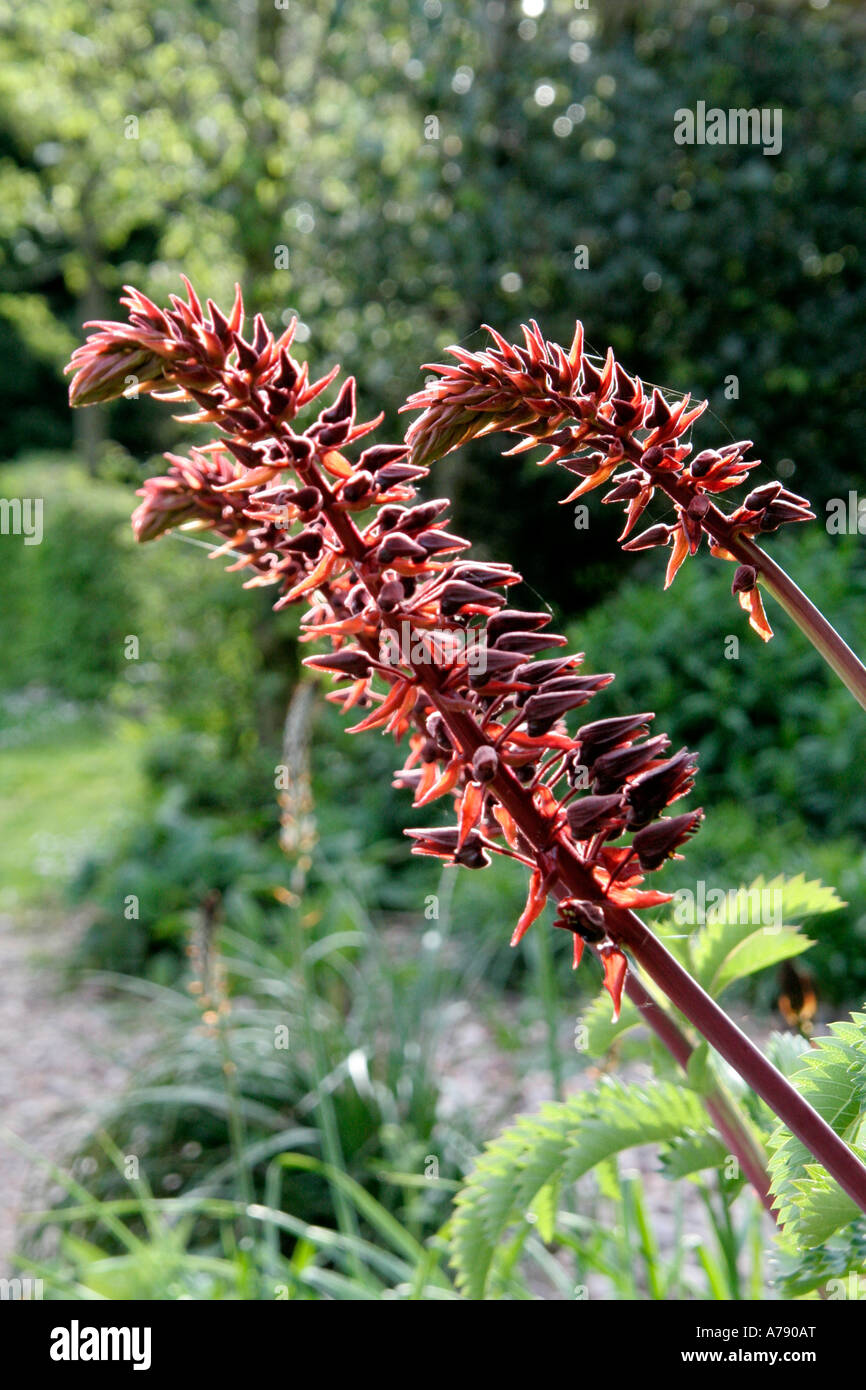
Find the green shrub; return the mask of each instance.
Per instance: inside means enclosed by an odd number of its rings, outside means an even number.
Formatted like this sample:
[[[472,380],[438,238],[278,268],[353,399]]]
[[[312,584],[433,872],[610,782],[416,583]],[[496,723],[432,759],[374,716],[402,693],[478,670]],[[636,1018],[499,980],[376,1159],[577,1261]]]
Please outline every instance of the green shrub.
[[[7,499],[42,499],[42,543],[27,545],[19,535],[0,536],[3,560],[2,601],[0,605],[0,689],[18,689],[31,684],[48,687],[63,695],[82,700],[105,698],[125,668],[124,637],[135,630],[133,546],[128,527],[128,501],[120,491],[100,484],[72,466],[48,457],[0,470],[0,495]]]

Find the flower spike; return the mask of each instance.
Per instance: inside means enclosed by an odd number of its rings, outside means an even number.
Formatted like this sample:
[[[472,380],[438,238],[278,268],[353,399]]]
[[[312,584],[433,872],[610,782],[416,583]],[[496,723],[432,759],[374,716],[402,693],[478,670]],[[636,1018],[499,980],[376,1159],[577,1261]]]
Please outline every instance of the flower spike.
[[[503,392],[485,397],[474,377],[511,376],[520,388],[506,419],[534,445],[553,420],[553,457],[574,452],[574,430],[560,428],[573,412],[575,392],[588,391],[604,424],[606,445],[590,467],[581,463],[582,489],[602,483],[625,459],[614,420],[635,419],[650,410],[640,383],[625,375],[610,353],[598,372],[582,353],[582,330],[568,353],[546,341],[534,321],[524,332],[524,347],[511,347],[494,334],[495,349],[480,357],[455,349],[465,388],[456,400],[453,368],[440,369],[443,409],[430,450],[419,449],[417,428],[405,445],[376,444],[356,455],[354,446],[377,422],[358,423],[354,378],[342,380],[335,399],[302,429],[296,419],[332,383],[337,368],[310,385],[308,369],[290,357],[291,330],[276,341],[259,315],[244,338],[242,299],[225,315],[184,281],[187,297],[162,310],[131,288],[125,295],[128,323],[102,323],[73,356],[72,403],[89,404],[122,393],[125,375],[137,368],[159,392],[198,407],[192,419],[218,425],[223,436],[185,456],[170,455],[167,475],[145,481],[132,521],[137,540],[150,540],[181,524],[212,531],[248,586],[273,586],[276,609],[306,600],[301,640],[323,640],[328,648],[303,663],[335,680],[334,701],[360,715],[348,732],[381,731],[409,744],[394,784],[411,790],[416,807],[452,795],[457,824],[412,832],[414,852],[472,869],[485,868],[494,852],[518,859],[530,869],[529,897],[511,938],[516,946],[561,884],[563,855],[586,886],[586,899],[561,902],[556,924],[573,931],[575,964],[588,941],[601,953],[605,982],[617,1009],[626,973],[626,958],[608,933],[606,913],[613,905],[655,905],[669,896],[640,886],[697,827],[701,814],[660,820],[667,806],[691,789],[695,759],[684,750],[667,760],[665,736],[647,737],[648,713],[591,722],[570,734],[566,717],[592,700],[614,676],[582,673],[583,655],[562,652],[566,639],[548,630],[551,615],[506,607],[506,593],[522,579],[509,565],[466,559],[467,541],[449,531],[447,499],[419,502],[413,486],[434,451],[501,424]],[[633,519],[652,488],[642,479],[620,483],[607,500],[627,499]],[[677,531],[671,566],[682,563],[692,535],[685,528],[661,528],[664,540]],[[674,441],[680,415],[657,408],[656,435]],[[750,498],[750,519],[781,503],[777,492]],[[590,785],[578,786],[571,773],[580,763],[589,769]],[[652,530],[629,545],[657,543]],[[741,601],[756,593],[740,580]]]
[[[668,588],[686,558],[696,552],[705,533],[713,554],[735,560],[738,544],[786,524],[815,519],[809,503],[775,481],[753,490],[738,509],[725,515],[709,498],[742,484],[760,461],[745,458],[752,441],[741,441],[718,450],[704,450],[694,456],[686,434],[706,408],[706,401],[692,404],[688,395],[671,405],[656,387],[648,398],[642,381],[627,374],[609,349],[601,367],[584,352],[584,330],[578,321],[570,350],[545,340],[536,322],[523,327],[524,345],[510,344],[491,328],[494,347],[478,352],[451,348],[455,363],[428,366],[439,378],[410,397],[403,409],[422,411],[406,432],[410,460],[425,467],[478,435],[499,432],[520,436],[509,455],[544,445],[549,449],[541,464],[556,463],[581,479],[562,500],[564,505],[612,481],[615,485],[603,501],[621,501],[626,507],[626,523],[619,540],[626,551],[671,546],[664,584]],[[637,537],[628,538],[656,490],[664,490],[676,510],[676,525],[654,525]],[[754,630],[766,641],[773,636],[755,586],[738,596]]]

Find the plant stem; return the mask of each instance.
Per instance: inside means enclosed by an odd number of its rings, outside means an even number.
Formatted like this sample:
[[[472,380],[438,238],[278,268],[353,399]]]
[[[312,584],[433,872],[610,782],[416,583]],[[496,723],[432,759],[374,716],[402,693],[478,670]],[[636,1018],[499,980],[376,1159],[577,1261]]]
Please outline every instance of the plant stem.
[[[730,1098],[718,1084],[714,1084],[714,1089],[703,1097],[704,1103],[719,1133],[767,1212],[777,1221],[766,1164],[766,1155],[761,1144]],[[694,1048],[677,1023],[653,998],[634,971],[630,969],[626,977],[625,992],[659,1040],[682,1069],[686,1072]],[[554,894],[558,899],[567,895],[567,889],[554,889]],[[597,948],[591,947],[597,956]]]
[[[770,1188],[770,1181],[766,1166],[766,1157],[760,1144],[727,1095],[720,1087],[715,1087],[713,1091],[703,1097],[705,1105],[719,1133],[764,1207],[774,1219],[778,1221]],[[626,981],[625,992],[675,1060],[685,1071],[694,1049],[676,1023],[653,999],[633,971],[629,971]]]
[[[799,1093],[767,1060],[734,1023],[631,911],[611,906],[608,910],[615,933],[667,997],[693,1024],[722,1057],[732,1066],[823,1165],[861,1210],[866,1211],[866,1168],[856,1155]]]
[[[758,572],[764,585],[861,705],[866,710],[866,667],[816,607],[777,563],[751,540],[741,538],[739,545],[747,563],[751,563]]]
[[[757,572],[764,586],[800,629],[822,658],[842,681],[861,706],[866,710],[866,667],[817,608],[778,564],[754,541],[739,533],[724,514],[712,506],[700,522],[708,536],[744,564],[751,565]],[[623,441],[626,455],[651,475],[653,482],[684,511],[697,493],[681,476],[645,466],[642,449],[632,441]]]

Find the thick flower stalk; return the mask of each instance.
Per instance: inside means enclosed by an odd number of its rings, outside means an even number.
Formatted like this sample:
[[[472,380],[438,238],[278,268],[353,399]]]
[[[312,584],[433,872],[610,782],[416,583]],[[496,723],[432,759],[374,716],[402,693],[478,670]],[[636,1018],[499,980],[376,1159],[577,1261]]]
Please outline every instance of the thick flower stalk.
[[[747,458],[752,441],[741,441],[694,454],[689,432],[708,403],[692,403],[688,394],[672,404],[656,387],[649,394],[640,379],[629,375],[609,351],[601,364],[584,351],[584,328],[579,322],[569,351],[545,339],[535,321],[523,328],[524,346],[510,344],[492,328],[494,347],[474,354],[456,346],[449,350],[456,362],[426,367],[440,377],[409,398],[404,410],[422,410],[405,435],[413,462],[426,465],[479,436],[501,431],[521,437],[511,454],[546,446],[540,465],[557,464],[581,480],[562,502],[569,503],[599,486],[610,484],[604,503],[621,503],[627,513],[620,540],[627,552],[658,547],[668,550],[665,587],[669,587],[683,562],[706,540],[713,555],[738,563],[731,587],[755,630],[765,642],[772,637],[758,585],[759,581],[777,598],[864,707],[866,703],[866,669],[821,614],[756,543],[756,538],[786,525],[815,519],[809,503],[774,480],[751,489],[737,508],[726,512],[715,498],[745,483],[760,460]],[[674,521],[656,523],[638,535],[632,533],[657,491],[673,503]]]
[[[128,324],[103,324],[73,357],[72,404],[89,404],[122,393],[129,364],[145,354],[148,380],[161,396],[197,406],[191,419],[219,426],[224,435],[183,458],[170,455],[169,473],[145,482],[132,524],[141,541],[179,525],[212,532],[251,586],[274,586],[277,608],[304,600],[303,640],[328,640],[330,651],[307,658],[306,665],[331,672],[337,683],[329,698],[361,715],[352,732],[381,729],[409,749],[396,783],[413,790],[415,806],[451,797],[453,824],[410,831],[416,850],[468,868],[485,868],[493,852],[517,859],[530,871],[529,899],[511,938],[516,945],[553,894],[559,905],[556,924],[573,935],[575,965],[587,941],[600,959],[616,1010],[624,986],[680,1062],[687,1061],[690,1046],[672,1019],[656,1006],[630,968],[626,950],[866,1208],[866,1169],[702,991],[630,909],[665,902],[668,896],[643,884],[699,827],[700,809],[666,817],[665,811],[692,788],[696,760],[685,748],[671,754],[665,735],[650,735],[651,713],[589,721],[570,734],[565,717],[584,707],[613,676],[581,673],[582,656],[564,652],[565,638],[547,631],[550,615],[508,606],[507,593],[521,578],[508,565],[474,562],[463,555],[469,543],[447,530],[448,499],[417,502],[413,486],[428,470],[408,457],[408,445],[371,445],[352,460],[346,454],[379,423],[356,420],[354,380],[344,381],[334,402],[300,433],[293,429],[298,411],[318,399],[337,371],[314,383],[290,354],[292,328],[275,340],[259,317],[245,339],[240,298],[227,319],[209,301],[206,315],[190,286],[188,299],[163,312],[134,290],[127,291]],[[721,1100],[712,1114],[765,1198],[767,1177]]]

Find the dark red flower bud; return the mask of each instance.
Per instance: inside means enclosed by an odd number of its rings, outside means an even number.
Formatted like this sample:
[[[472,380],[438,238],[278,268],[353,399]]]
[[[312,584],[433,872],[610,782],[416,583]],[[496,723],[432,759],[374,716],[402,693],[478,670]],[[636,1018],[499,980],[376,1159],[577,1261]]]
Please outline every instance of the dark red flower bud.
[[[595,368],[588,358],[584,356],[581,363],[581,389],[583,394],[590,396],[594,395],[600,388],[602,381],[601,373]]]
[[[481,661],[470,669],[469,682],[471,688],[481,690],[490,682],[497,680],[508,680],[516,668],[523,660],[523,654],[505,652],[490,648],[484,653]]]
[[[259,354],[251,345],[246,342],[240,334],[234,332],[233,336],[234,346],[237,352],[237,358],[238,366],[244,371],[248,371],[256,365]]]
[[[351,431],[352,426],[350,420],[345,420],[335,424],[322,426],[313,426],[311,432],[315,429],[315,438],[319,446],[328,449],[334,449],[346,442]]]
[[[590,774],[593,780],[595,790],[600,793],[615,790],[622,786],[628,777],[632,777],[641,772],[670,746],[670,740],[664,735],[659,735],[643,743],[621,748],[616,748],[597,757],[590,767]]]
[[[540,651],[553,647],[563,646],[567,644],[567,640],[564,636],[547,633],[538,633],[517,631],[502,634],[494,643],[494,650],[519,652],[526,656],[530,656]]]
[[[431,526],[451,505],[449,499],[435,499],[410,508],[406,508],[402,510],[399,523],[401,530],[408,534],[412,535]]]
[[[527,731],[531,737],[539,737],[546,733],[555,722],[570,710],[581,707],[589,702],[595,693],[594,689],[536,694],[529,697],[524,707],[527,721]]]
[[[742,504],[745,509],[753,511],[760,511],[776,498],[783,492],[782,484],[777,481],[771,481],[756,488],[747,495]]]
[[[297,365],[284,348],[280,350],[280,366],[273,383],[279,388],[292,391],[298,382],[299,376],[299,370]]]
[[[375,561],[381,566],[385,566],[397,560],[406,560],[423,561],[428,557],[425,549],[403,533],[398,531],[389,532],[381,543],[375,553]]]
[[[395,464],[405,459],[408,453],[408,447],[404,445],[377,445],[363,451],[358,462],[358,467],[375,474],[384,466]]]
[[[699,521],[705,517],[711,505],[709,498],[704,493],[697,493],[690,501],[686,510],[688,515],[695,520]]]
[[[458,851],[459,833],[458,827],[448,827],[423,830],[407,830],[405,833],[416,841],[414,852],[441,857],[468,868],[479,869],[487,866],[491,860],[485,850],[480,836],[475,832],[470,832],[462,847]]]
[[[486,627],[488,638],[491,642],[495,642],[503,633],[518,630],[530,630],[535,631],[545,627],[551,622],[551,615],[547,613],[531,612],[509,609],[504,609],[488,619]]]
[[[665,762],[635,777],[626,787],[626,797],[630,806],[628,821],[630,828],[639,828],[653,819],[669,804],[689,792],[693,785],[698,756],[684,748]]]
[[[621,365],[617,363],[614,369],[614,377],[616,396],[630,401],[640,394],[636,380],[629,376]]]
[[[386,614],[392,612],[404,601],[405,597],[403,586],[399,579],[387,580],[380,588],[377,601],[380,611]]]
[[[474,779],[481,784],[491,781],[496,775],[499,765],[499,757],[494,748],[486,745],[478,748],[473,756],[472,764]]]
[[[363,679],[369,676],[371,669],[369,659],[359,648],[341,648],[340,650],[304,659],[303,665],[332,672],[357,679]]]
[[[760,528],[763,532],[777,529],[780,525],[790,522],[800,522],[813,519],[814,514],[809,510],[797,504],[790,503],[779,497],[767,507],[761,520]]]
[[[231,342],[231,332],[228,321],[212,300],[208,298],[207,306],[210,317],[210,325],[212,330],[218,338],[223,348],[228,348]]]
[[[588,795],[571,804],[566,811],[570,831],[576,840],[585,840],[602,831],[609,831],[621,823],[623,802],[620,792],[608,795]]]
[[[360,502],[365,498],[371,495],[373,487],[373,476],[364,469],[355,473],[343,484],[340,495],[342,500],[351,504]]]
[[[614,717],[591,722],[579,728],[574,738],[579,742],[582,757],[589,760],[600,757],[604,753],[622,744],[631,742],[646,733],[645,725],[655,717],[650,711],[627,716]]]
[[[720,462],[722,456],[718,451],[710,450],[703,450],[692,459],[689,469],[691,476],[697,478],[704,477],[716,463]]]
[[[384,488],[420,479],[427,475],[428,470],[402,463],[392,463],[379,467],[376,473],[377,481]]]
[[[655,387],[651,401],[651,408],[645,420],[647,426],[654,429],[661,428],[671,420],[671,411],[659,389]]]
[[[603,940],[607,933],[603,909],[597,904],[570,898],[561,900],[558,906],[557,915],[553,925],[573,932],[589,943],[597,943]]]
[[[536,693],[546,695],[571,692],[588,691],[594,694],[612,681],[614,677],[612,673],[600,673],[583,676],[566,671],[564,674],[552,677],[542,683]],[[528,694],[527,698],[536,698]]]
[[[390,504],[379,508],[377,515],[376,523],[380,536],[389,530],[397,528],[405,512],[405,508],[398,505]]]
[[[567,471],[578,476],[589,477],[599,469],[605,461],[606,456],[599,452],[593,452],[583,456],[558,460],[559,464]]]
[[[541,661],[528,662],[519,667],[515,673],[515,679],[535,686],[539,686],[546,681],[556,676],[576,669],[582,661],[582,653],[558,658],[552,658]]]
[[[292,460],[297,463],[303,464],[309,461],[314,451],[314,446],[311,440],[303,436],[293,436],[289,442],[289,449]]]
[[[453,864],[472,869],[482,869],[490,865],[490,857],[484,848],[480,838],[470,834],[461,848],[453,854]]]
[[[642,869],[646,871],[656,870],[674,853],[676,849],[696,832],[704,815],[701,808],[679,816],[658,821],[638,831],[633,838],[632,847],[637,854]]]
[[[450,578],[459,579],[469,583],[485,586],[503,586],[517,581],[518,577],[513,569],[508,564],[492,563],[485,564],[463,561],[453,564],[450,570]]]
[[[279,420],[293,405],[293,399],[290,392],[268,387],[263,391],[269,414]]]
[[[312,559],[317,559],[323,549],[323,540],[322,531],[315,529],[305,529],[298,533],[287,537],[285,544],[290,551],[303,554]]]
[[[297,508],[301,513],[311,513],[316,512],[321,508],[322,500],[322,493],[315,486],[307,486],[287,495],[286,501]]]
[[[353,377],[348,377],[343,384],[336,400],[333,405],[322,412],[319,417],[320,422],[330,425],[353,420],[355,412],[355,381]]]
[[[629,479],[621,483],[610,492],[606,494],[603,500],[606,504],[621,501],[628,501],[639,495],[641,491],[641,483],[635,479]]]
[[[734,575],[732,585],[732,594],[736,595],[742,592],[749,592],[755,588],[757,581],[757,573],[754,567],[747,565],[739,565]]]
[[[444,616],[454,616],[464,608],[471,607],[477,611],[498,606],[504,602],[502,596],[484,588],[457,580],[449,580],[443,586],[440,592],[440,610]]]
[[[254,433],[261,428],[261,421],[255,413],[246,409],[238,409],[226,412],[226,418],[234,428],[246,433]]]
[[[632,429],[638,426],[642,420],[646,406],[644,402],[618,398],[614,398],[611,402],[612,413],[614,422],[619,426],[626,429]]]
[[[427,554],[434,554],[468,548],[471,542],[441,530],[432,529],[423,531],[417,535],[417,542]]]
[[[232,438],[227,438],[225,442],[226,446],[245,468],[258,468],[264,461],[263,453],[258,449],[240,442]]]
[[[656,445],[642,451],[641,464],[648,469],[654,468],[661,464],[665,454],[665,450],[660,446]]]
[[[638,536],[624,543],[622,549],[628,551],[638,551],[644,549],[667,544],[674,528],[663,524],[656,524]]]

